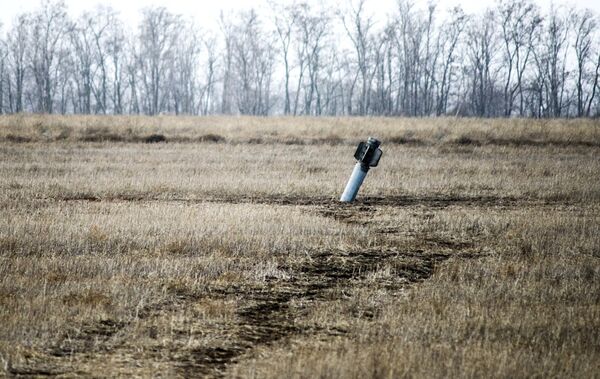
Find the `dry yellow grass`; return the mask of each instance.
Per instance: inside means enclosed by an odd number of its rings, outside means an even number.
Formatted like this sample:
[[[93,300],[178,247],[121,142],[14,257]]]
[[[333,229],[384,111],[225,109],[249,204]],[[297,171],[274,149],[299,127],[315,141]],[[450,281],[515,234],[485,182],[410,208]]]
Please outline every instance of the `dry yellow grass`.
[[[600,374],[600,126],[596,120],[552,120],[358,119],[73,117],[22,116],[0,117],[0,374],[8,375],[119,376],[334,377],[593,377]],[[341,205],[336,201],[352,168],[353,144],[371,133],[382,137],[385,154],[379,167],[370,173],[355,205]],[[158,144],[139,143],[152,134],[163,134],[169,142]]]
[[[148,117],[144,116],[90,116],[28,115],[19,114],[0,116],[0,141],[17,142],[79,141],[88,142],[110,141],[115,142],[139,142],[154,134],[164,135],[170,142],[213,142],[311,144],[337,144],[356,141],[367,135],[377,135],[388,143],[415,145],[445,143],[511,145],[571,145],[598,146],[600,139],[599,121],[594,119],[561,119],[551,120],[452,118],[408,118],[356,117],[352,118],[320,117],[279,117],[221,116],[201,117],[167,116]]]
[[[380,312],[376,322],[345,317],[345,313],[340,313],[336,320],[347,324],[352,336],[325,342],[306,338],[272,348],[261,349],[256,358],[234,367],[234,376],[251,377],[324,377],[345,378],[381,377],[596,377],[600,371],[598,343],[600,339],[600,254],[600,208],[597,204],[585,210],[561,209],[550,207],[503,210],[452,208],[425,213],[428,217],[403,210],[399,214],[390,209],[386,216],[400,221],[403,231],[410,230],[423,238],[453,238],[463,241],[476,240],[482,251],[478,259],[451,258],[439,267],[430,279],[416,286],[401,298],[387,298],[375,291],[357,294],[355,301],[366,303],[375,299],[379,302]],[[327,310],[317,309],[317,313],[321,314]]]

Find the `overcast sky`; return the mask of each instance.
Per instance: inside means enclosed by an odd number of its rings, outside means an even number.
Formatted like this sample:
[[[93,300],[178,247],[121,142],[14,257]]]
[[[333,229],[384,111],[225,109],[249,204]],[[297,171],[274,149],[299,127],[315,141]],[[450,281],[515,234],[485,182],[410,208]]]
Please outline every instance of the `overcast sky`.
[[[109,5],[120,12],[122,19],[130,25],[135,25],[139,19],[139,9],[153,5],[161,5],[167,7],[171,12],[193,17],[200,24],[207,28],[213,28],[221,10],[228,11],[253,7],[259,9],[267,7],[267,0],[245,1],[241,0],[130,0],[66,0],[71,16],[76,17],[83,11],[93,9],[97,4]],[[12,24],[12,20],[20,13],[33,11],[39,7],[40,0],[0,0],[0,21],[4,24],[3,31]],[[439,9],[446,9],[460,4],[467,13],[477,13],[495,4],[495,0],[438,0]],[[395,8],[396,0],[366,0],[369,12],[383,19]],[[579,8],[590,8],[600,14],[600,0],[559,0],[553,2],[560,4],[570,4]],[[315,0],[311,1],[318,4],[324,3],[334,5],[338,3],[344,4],[344,0]],[[552,0],[536,0],[537,4],[544,9],[549,8]],[[424,8],[427,0],[415,0],[417,4]],[[288,3],[288,0],[278,0],[278,2]]]

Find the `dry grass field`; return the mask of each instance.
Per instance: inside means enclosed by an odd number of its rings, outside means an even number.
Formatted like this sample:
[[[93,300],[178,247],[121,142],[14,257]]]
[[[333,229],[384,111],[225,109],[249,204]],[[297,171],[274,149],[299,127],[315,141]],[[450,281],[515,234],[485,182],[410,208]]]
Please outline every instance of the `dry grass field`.
[[[17,116],[0,116],[0,376],[121,377],[383,378],[412,377],[600,377],[600,122],[591,120],[532,120],[206,117],[188,118]],[[352,169],[355,144],[370,135],[380,137],[384,154],[379,166],[370,172],[355,204],[340,204],[337,200]],[[166,142],[148,143],[153,135],[163,135]]]

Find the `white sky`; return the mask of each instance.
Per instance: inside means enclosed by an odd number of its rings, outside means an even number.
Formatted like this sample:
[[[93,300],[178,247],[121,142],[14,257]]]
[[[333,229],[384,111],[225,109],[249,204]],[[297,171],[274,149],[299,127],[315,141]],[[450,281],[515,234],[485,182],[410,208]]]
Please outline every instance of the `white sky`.
[[[197,23],[207,29],[215,28],[221,9],[226,15],[228,11],[253,7],[259,9],[268,7],[267,0],[246,1],[242,0],[124,0],[65,0],[71,16],[75,18],[84,11],[93,9],[97,4],[109,5],[121,13],[121,19],[131,26],[137,25],[140,9],[152,5],[159,5],[164,6],[172,12],[192,17]],[[3,25],[3,31],[10,27],[14,18],[20,13],[33,11],[39,7],[40,0],[0,0],[0,21]],[[495,4],[495,0],[438,0],[438,10],[444,10],[460,4],[467,13],[477,13]],[[380,19],[386,19],[386,15],[392,12],[396,5],[396,0],[367,0],[368,11]],[[580,8],[590,8],[600,15],[600,0],[554,0],[555,4],[568,4]],[[313,0],[314,3],[333,5],[346,3],[346,0]],[[553,0],[536,0],[536,3],[544,9],[548,9]],[[426,8],[427,0],[414,0],[420,8]],[[274,0],[280,3],[288,3],[290,0]]]

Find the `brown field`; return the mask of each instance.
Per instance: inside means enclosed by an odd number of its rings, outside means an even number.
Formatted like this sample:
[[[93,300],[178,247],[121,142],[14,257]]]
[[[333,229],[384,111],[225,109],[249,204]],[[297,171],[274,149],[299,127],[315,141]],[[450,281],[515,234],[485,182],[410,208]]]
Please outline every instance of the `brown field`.
[[[369,119],[365,118],[275,118],[76,117],[0,116],[0,376],[201,377],[309,378],[476,377],[600,377],[600,120]],[[370,173],[356,203],[345,205],[337,200],[353,167],[354,144],[370,135],[381,137],[384,154],[379,166]],[[144,143],[153,133],[163,135],[168,143]]]

